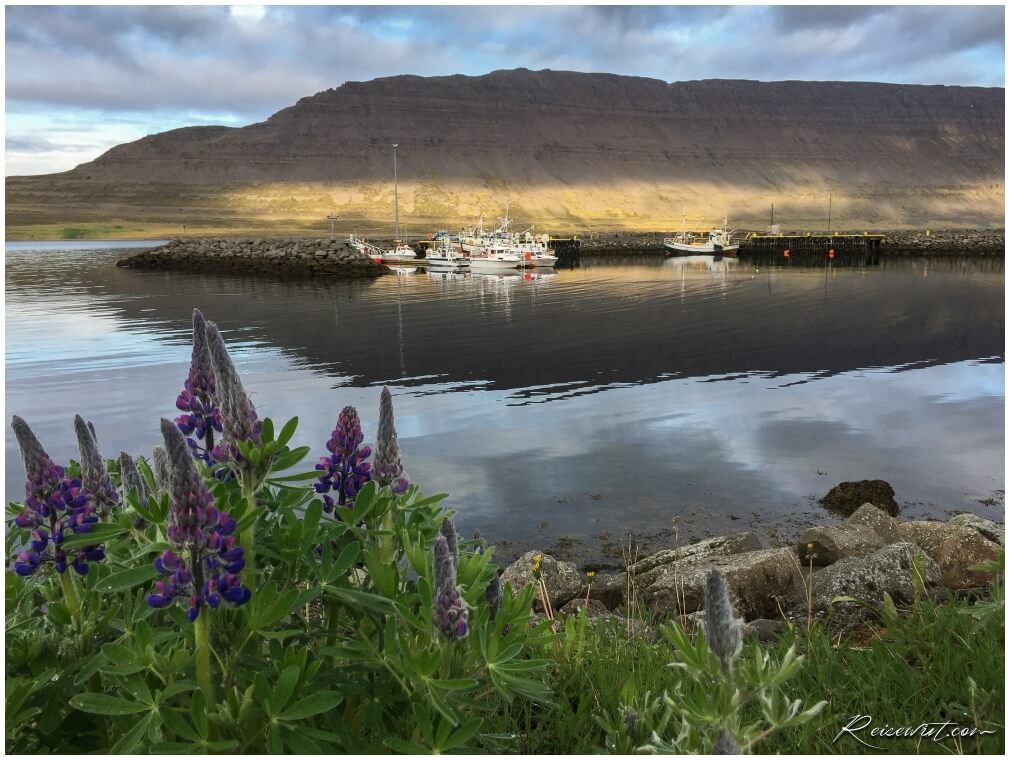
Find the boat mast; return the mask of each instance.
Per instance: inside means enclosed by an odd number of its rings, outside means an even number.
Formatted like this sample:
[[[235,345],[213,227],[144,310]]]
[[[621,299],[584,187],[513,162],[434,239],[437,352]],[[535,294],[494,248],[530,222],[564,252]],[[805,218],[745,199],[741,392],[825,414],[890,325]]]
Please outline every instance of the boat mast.
[[[397,241],[400,239],[400,231],[398,211],[398,188],[397,165],[397,156],[396,151],[399,144],[392,144],[393,152],[394,184],[394,202],[395,224],[395,237]]]

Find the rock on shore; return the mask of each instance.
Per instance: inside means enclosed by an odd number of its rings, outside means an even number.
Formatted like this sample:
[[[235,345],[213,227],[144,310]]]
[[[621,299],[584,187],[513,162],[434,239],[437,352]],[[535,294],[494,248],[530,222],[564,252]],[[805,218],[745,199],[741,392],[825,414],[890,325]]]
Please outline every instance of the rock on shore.
[[[840,525],[811,528],[797,546],[761,548],[753,532],[713,538],[689,545],[661,551],[636,562],[621,573],[589,580],[573,563],[559,561],[534,549],[504,571],[502,579],[516,589],[536,581],[530,567],[535,556],[542,555],[542,575],[554,608],[564,613],[586,605],[586,597],[595,614],[633,604],[643,606],[655,613],[690,617],[703,608],[705,579],[712,569],[719,569],[730,587],[739,615],[750,621],[794,615],[805,619],[810,589],[813,611],[822,614],[838,606],[880,606],[886,593],[896,602],[911,602],[919,585],[932,592],[951,592],[986,586],[993,578],[993,573],[973,568],[998,556],[1004,534],[1003,526],[975,515],[958,515],[947,522],[899,521],[872,504],[865,503]],[[582,602],[566,606],[572,599]]]
[[[135,254],[116,262],[119,267],[136,269],[248,274],[284,277],[318,277],[334,279],[356,279],[373,278],[390,272],[389,268],[374,262],[367,256],[346,243],[333,238],[313,239],[206,239],[174,240],[165,245]]]

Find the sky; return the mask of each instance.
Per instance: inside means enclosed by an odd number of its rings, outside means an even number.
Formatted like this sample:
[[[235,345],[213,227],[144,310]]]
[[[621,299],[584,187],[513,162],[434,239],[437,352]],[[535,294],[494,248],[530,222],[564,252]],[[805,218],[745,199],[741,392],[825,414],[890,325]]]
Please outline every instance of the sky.
[[[517,67],[625,74],[674,81],[715,78],[871,81],[1004,87],[1004,8],[1000,6],[549,6],[327,6],[181,6],[7,6],[5,11],[6,73],[5,138],[6,175],[36,174],[68,170],[120,143],[181,126],[215,124],[240,126],[260,121],[300,98],[344,83],[400,74],[436,75],[484,73]]]

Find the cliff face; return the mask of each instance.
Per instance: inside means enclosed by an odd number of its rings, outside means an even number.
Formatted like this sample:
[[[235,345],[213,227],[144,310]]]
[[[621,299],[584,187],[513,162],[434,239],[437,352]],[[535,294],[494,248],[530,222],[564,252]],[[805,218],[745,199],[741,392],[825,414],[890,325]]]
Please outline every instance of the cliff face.
[[[821,219],[828,189],[833,190],[840,214],[862,222],[914,223],[934,219],[999,222],[1003,217],[1004,89],[827,82],[764,82],[713,80],[678,83],[602,74],[516,70],[475,77],[397,77],[355,82],[302,99],[263,122],[239,129],[215,127],[175,130],[122,145],[66,174],[8,180],[8,203],[18,206],[31,195],[41,205],[71,188],[87,189],[125,213],[139,213],[162,190],[198,197],[227,214],[319,219],[335,209],[347,218],[382,220],[391,217],[391,143],[398,143],[402,215],[448,222],[503,203],[506,195],[533,221],[568,222],[572,225],[666,228],[684,212],[699,221],[721,217],[765,219],[769,202],[775,202],[784,223]]]

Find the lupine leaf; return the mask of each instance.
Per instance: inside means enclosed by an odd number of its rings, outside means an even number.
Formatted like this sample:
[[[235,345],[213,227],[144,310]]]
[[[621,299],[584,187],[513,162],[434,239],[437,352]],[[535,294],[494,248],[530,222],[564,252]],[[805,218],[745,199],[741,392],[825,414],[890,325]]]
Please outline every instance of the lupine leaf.
[[[151,563],[143,566],[132,568],[115,573],[100,581],[97,585],[98,590],[107,593],[118,593],[155,579],[159,574]]]
[[[109,695],[96,693],[86,693],[73,696],[70,700],[70,704],[76,708],[85,712],[104,715],[126,715],[139,713],[148,710],[148,706]]]
[[[285,446],[293,436],[298,426],[299,418],[296,416],[289,420],[283,427],[277,438],[277,442],[282,446]]]
[[[109,751],[113,754],[131,754],[135,750],[152,721],[155,717],[157,713],[152,712],[136,723]]]
[[[268,703],[271,715],[276,715],[280,713],[287,704],[291,697],[298,682],[300,674],[300,670],[298,666],[292,665],[284,669],[280,675],[271,693]]]
[[[333,691],[325,691],[314,694],[299,701],[280,714],[280,719],[290,721],[299,720],[328,711],[336,707],[342,700],[342,695]]]

